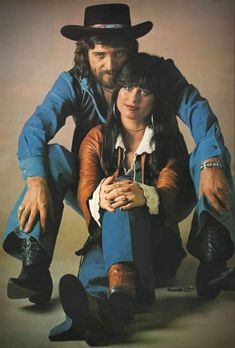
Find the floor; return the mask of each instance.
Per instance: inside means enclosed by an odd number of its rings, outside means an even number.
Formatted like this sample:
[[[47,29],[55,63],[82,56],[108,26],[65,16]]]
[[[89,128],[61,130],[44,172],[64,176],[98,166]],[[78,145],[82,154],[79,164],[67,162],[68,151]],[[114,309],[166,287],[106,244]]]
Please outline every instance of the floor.
[[[235,294],[222,292],[218,298],[209,301],[205,301],[197,297],[194,289],[190,291],[169,291],[165,289],[156,290],[156,301],[153,307],[138,315],[130,328],[124,341],[114,347],[153,348],[214,348],[218,347],[229,348],[235,347]],[[64,319],[58,295],[58,283],[61,276],[66,273],[77,273],[78,259],[74,254],[86,236],[86,230],[83,221],[79,220],[76,215],[72,213],[66,208],[60,235],[59,235],[53,263],[51,269],[54,281],[53,299],[49,305],[43,308],[38,308],[26,300],[9,300],[6,295],[6,281],[11,276],[16,276],[20,268],[19,262],[13,259],[1,251],[0,258],[1,267],[0,284],[1,288],[0,299],[1,317],[0,348],[51,348],[55,347],[68,348],[87,347],[86,343],[77,341],[56,343],[48,341],[48,331]],[[194,277],[197,264],[193,258],[187,256],[177,274],[176,285],[183,288],[194,284]],[[181,226],[183,240],[185,240],[189,222],[189,218]],[[76,226],[80,227],[78,232]]]

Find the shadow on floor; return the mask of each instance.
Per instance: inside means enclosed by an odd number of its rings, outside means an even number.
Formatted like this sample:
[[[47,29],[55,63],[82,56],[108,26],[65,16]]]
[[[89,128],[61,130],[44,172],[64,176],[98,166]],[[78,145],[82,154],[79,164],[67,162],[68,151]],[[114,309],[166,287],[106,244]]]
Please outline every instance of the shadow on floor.
[[[164,295],[156,296],[156,301],[152,307],[137,314],[134,322],[128,330],[128,334],[122,342],[131,343],[133,340],[133,334],[145,331],[151,330],[162,329],[166,329],[170,328],[174,320],[178,320],[182,317],[195,314],[199,315],[203,315],[208,309],[210,305],[215,300],[205,300],[198,297],[194,291],[189,294],[183,293],[173,295],[166,291]]]
[[[38,305],[32,303],[32,304],[29,303],[28,305],[20,307],[20,310],[30,313],[42,313],[56,310],[60,307],[61,307],[60,299],[58,296],[57,298],[53,298],[49,303],[41,305],[38,304]]]

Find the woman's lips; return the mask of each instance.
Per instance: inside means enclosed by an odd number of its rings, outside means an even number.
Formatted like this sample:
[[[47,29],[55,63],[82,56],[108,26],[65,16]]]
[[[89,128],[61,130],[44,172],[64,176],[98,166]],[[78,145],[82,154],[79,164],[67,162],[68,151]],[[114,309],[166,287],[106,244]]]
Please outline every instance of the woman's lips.
[[[139,109],[139,108],[132,105],[129,105],[125,104],[126,108],[131,111],[135,111]]]

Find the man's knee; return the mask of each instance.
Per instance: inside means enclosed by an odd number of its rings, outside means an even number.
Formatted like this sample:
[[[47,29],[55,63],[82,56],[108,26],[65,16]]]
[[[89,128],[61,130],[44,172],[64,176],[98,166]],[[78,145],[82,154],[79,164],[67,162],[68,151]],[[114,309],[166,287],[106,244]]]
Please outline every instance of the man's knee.
[[[73,184],[76,182],[78,174],[77,165],[77,160],[74,154],[61,145],[57,144],[53,144],[48,146],[48,165],[50,172],[50,173],[54,180],[57,180],[63,178],[63,179],[71,184]]]

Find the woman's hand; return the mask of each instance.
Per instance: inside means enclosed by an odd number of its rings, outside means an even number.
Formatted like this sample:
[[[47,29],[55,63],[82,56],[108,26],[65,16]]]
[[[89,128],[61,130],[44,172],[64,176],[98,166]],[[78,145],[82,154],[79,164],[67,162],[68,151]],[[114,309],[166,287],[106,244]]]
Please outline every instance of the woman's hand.
[[[117,180],[112,182],[112,184],[106,186],[104,192],[106,202],[108,202],[109,208],[113,211],[118,208],[120,208],[123,210],[128,210],[132,208],[137,207],[144,206],[146,201],[143,191],[137,183],[130,180]]]
[[[107,197],[107,192],[111,192],[113,190],[114,186],[113,187],[114,178],[115,177],[111,176],[109,177],[108,177],[102,182],[100,190],[100,197],[99,204],[101,208],[106,210],[110,212],[114,212],[114,210],[111,206],[111,202]]]
[[[39,217],[41,226],[45,231],[47,223],[49,219],[54,220],[54,216],[53,211],[51,195],[48,186],[47,182],[44,178],[40,177],[30,177],[27,181],[28,186],[28,190],[25,195],[24,199],[18,211],[18,218],[20,230],[24,230],[25,233],[29,233],[32,229],[36,221],[37,217]]]

